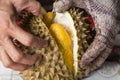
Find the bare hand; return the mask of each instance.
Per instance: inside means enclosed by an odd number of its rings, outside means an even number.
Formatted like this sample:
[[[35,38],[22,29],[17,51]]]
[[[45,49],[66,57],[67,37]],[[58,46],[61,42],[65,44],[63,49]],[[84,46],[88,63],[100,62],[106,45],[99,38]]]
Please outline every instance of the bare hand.
[[[21,12],[24,9],[28,10],[28,11],[33,13],[35,15],[40,15],[40,5],[37,1],[33,0],[0,0],[0,59],[5,67],[7,67],[12,69],[21,71],[29,68],[38,60],[39,60],[43,57],[40,55],[29,55],[25,54],[20,50],[13,44],[13,38],[14,38],[20,42],[24,45],[26,46],[39,47],[45,47],[47,44],[47,42],[30,34],[31,33],[26,32],[22,29],[16,24],[16,19],[17,13]]]

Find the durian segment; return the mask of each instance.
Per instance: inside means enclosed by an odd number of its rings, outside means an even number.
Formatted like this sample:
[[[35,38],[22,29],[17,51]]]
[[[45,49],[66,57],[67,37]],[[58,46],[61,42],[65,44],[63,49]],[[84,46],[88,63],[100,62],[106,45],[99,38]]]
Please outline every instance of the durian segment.
[[[47,12],[47,13],[43,15],[43,20],[47,27],[49,28],[53,21],[55,16],[55,13],[53,12]]]
[[[56,13],[56,15],[53,22],[55,22],[61,24],[63,27],[68,33],[71,38],[72,42],[73,46],[72,44],[72,49],[73,53],[74,65],[73,63],[75,74],[76,74],[78,70],[78,61],[77,57],[78,51],[78,41],[77,34],[74,24],[74,22],[71,16],[68,12],[64,12],[66,13]],[[66,58],[67,58],[67,57],[66,56]]]
[[[26,47],[19,43],[14,44],[19,47],[24,53],[29,54],[42,54],[44,56],[44,60],[41,62],[38,61],[34,66],[32,69],[21,72],[21,75],[22,73],[24,79],[27,80],[73,80],[73,73],[72,75],[66,66],[62,57],[62,53],[58,50],[58,47],[55,40],[54,39],[51,35],[51,34],[46,26],[43,22],[40,17],[37,17],[30,14],[26,14],[23,19],[23,29],[31,33],[36,36],[40,37],[48,41],[48,47],[44,48],[38,48]],[[28,26],[26,27],[24,27],[24,26]]]
[[[71,72],[74,72],[73,60],[74,62],[73,58],[72,43],[71,38],[64,28],[63,27],[63,26],[57,23],[53,23],[53,25],[52,23],[49,29],[52,35],[55,39],[58,45],[59,49],[62,53],[62,55],[66,65]]]

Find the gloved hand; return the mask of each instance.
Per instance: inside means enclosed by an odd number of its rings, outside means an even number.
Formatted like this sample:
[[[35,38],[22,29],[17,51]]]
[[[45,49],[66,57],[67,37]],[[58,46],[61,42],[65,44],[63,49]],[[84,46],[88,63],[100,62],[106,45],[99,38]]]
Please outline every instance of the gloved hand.
[[[95,25],[96,34],[95,38],[93,42],[87,50],[83,56],[80,63],[81,67],[87,68],[86,69],[86,74],[87,74],[92,71],[96,69],[102,65],[111,52],[112,51],[113,43],[115,37],[118,32],[119,31],[120,31],[120,1],[118,0],[59,0],[55,2],[53,7],[53,11],[59,12],[63,12],[68,9],[72,6],[79,7],[85,9],[92,17],[94,21]]]
[[[47,42],[42,39],[38,38],[27,32],[26,32],[17,25],[16,22],[17,14],[23,10],[24,9],[25,9],[31,12],[35,15],[40,15],[40,5],[37,1],[33,0],[0,0],[0,59],[4,66],[10,68],[14,69],[15,70],[21,70],[19,71],[24,70],[30,68],[36,61],[41,59],[42,56],[40,55],[29,55],[25,54],[16,47],[13,42],[13,39],[15,39],[20,42],[24,45],[26,46],[39,47],[45,47],[47,44]],[[25,27],[27,27],[26,25]]]

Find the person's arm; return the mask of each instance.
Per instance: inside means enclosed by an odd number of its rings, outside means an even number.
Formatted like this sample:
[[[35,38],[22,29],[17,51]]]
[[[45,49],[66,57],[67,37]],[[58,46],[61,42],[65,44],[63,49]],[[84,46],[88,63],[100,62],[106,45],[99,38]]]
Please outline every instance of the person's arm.
[[[33,0],[0,0],[0,60],[3,64],[4,66],[12,69],[21,71],[29,68],[38,60],[42,59],[42,56],[40,55],[29,55],[25,54],[18,48],[13,44],[13,39],[15,39],[21,43],[26,46],[39,47],[45,47],[47,44],[47,42],[42,39],[38,38],[27,32],[26,32],[22,29],[16,24],[16,19],[17,13],[21,12],[24,9],[28,10],[28,11],[33,13],[35,15],[40,15],[40,5],[37,1]]]

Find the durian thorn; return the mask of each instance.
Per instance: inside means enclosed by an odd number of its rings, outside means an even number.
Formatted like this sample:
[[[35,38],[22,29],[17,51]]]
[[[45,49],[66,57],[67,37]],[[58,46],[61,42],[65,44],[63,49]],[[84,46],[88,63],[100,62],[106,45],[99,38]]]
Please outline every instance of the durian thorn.
[[[84,21],[88,19],[88,17],[83,17],[82,20]]]
[[[79,9],[75,9],[76,12],[79,12]]]
[[[84,12],[85,11],[81,11],[81,12],[76,15],[83,17],[82,16]]]
[[[80,33],[80,30],[78,28],[77,32]]]
[[[80,16],[76,16],[76,19],[79,20],[80,18]]]
[[[70,10],[74,11],[77,9],[73,8]]]
[[[88,42],[85,46],[86,49],[89,47]]]
[[[86,38],[88,36],[85,34],[83,34],[81,35],[82,39]]]
[[[83,44],[86,44],[87,43],[86,39],[84,42],[83,40]]]
[[[85,22],[84,26],[90,28],[90,24],[86,23]]]
[[[90,33],[91,32],[87,30],[86,32],[85,30],[85,34],[89,35]]]
[[[73,10],[71,9],[70,8],[69,13],[73,13]]]
[[[84,23],[80,21],[79,24],[81,26],[83,26]]]
[[[82,30],[83,31],[85,32],[87,29],[83,27]]]
[[[77,12],[75,10],[72,15],[77,15]]]
[[[88,38],[91,39],[92,39],[92,36],[89,35]]]

